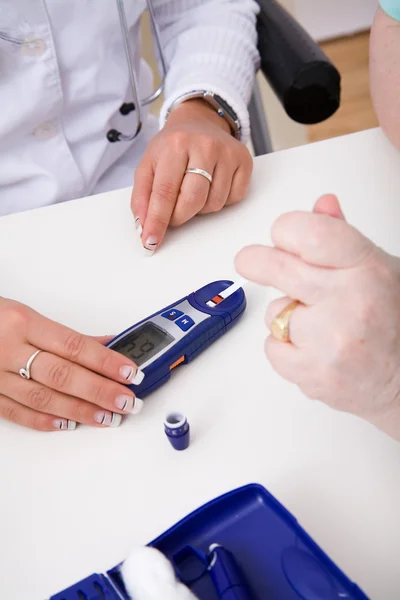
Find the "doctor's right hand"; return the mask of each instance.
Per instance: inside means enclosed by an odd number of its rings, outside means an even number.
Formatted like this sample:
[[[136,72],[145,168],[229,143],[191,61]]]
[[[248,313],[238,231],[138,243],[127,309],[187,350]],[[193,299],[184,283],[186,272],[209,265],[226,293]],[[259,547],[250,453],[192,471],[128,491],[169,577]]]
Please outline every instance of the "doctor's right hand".
[[[134,363],[124,356],[104,346],[108,338],[94,338],[80,334],[45,317],[24,305],[14,301],[0,297],[0,417],[30,428],[43,431],[74,430],[77,423],[101,427],[116,427],[121,423],[122,415],[139,412],[143,404],[126,385],[132,383],[139,383],[144,376]]]

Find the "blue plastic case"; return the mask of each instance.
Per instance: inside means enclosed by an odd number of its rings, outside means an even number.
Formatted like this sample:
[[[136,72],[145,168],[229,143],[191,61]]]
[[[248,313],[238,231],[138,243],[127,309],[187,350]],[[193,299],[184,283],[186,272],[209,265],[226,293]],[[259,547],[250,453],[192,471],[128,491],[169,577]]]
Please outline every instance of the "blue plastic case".
[[[242,287],[218,305],[212,308],[205,303],[230,286],[234,282],[226,280],[213,282],[168,306],[135,324],[135,328],[154,318],[175,308],[186,300],[194,309],[211,316],[204,321],[198,324],[188,331],[184,338],[173,344],[166,353],[142,370],[146,376],[141,384],[129,386],[137,396],[143,399],[157,388],[166,382],[171,377],[171,366],[183,356],[185,357],[183,363],[188,363],[220,337],[234,325],[246,309],[246,299]],[[130,327],[107,344],[111,348],[121,337],[134,328]]]
[[[196,581],[191,587],[200,600],[219,600],[210,577],[205,571],[202,559],[211,544],[219,543],[232,553],[249,586],[255,600],[368,600],[367,596],[338,568],[298,524],[296,520],[279,502],[260,485],[252,484],[230,492],[208,503],[185,518],[148,545],[158,549],[166,555],[175,566],[177,573],[185,581]],[[51,600],[129,600],[117,566],[103,575],[93,575],[72,587],[52,597]]]

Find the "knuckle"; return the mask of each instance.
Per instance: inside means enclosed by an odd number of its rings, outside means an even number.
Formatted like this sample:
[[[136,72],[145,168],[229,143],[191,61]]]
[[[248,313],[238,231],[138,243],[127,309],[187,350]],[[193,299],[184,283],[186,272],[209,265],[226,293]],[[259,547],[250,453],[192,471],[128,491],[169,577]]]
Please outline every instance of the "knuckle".
[[[238,160],[239,159],[241,163],[241,158],[240,153],[238,153],[236,144],[228,144],[224,146],[222,157],[224,164],[231,165],[233,164],[231,163],[237,164]],[[237,140],[231,140],[234,142]]]
[[[272,254],[272,259],[270,267],[274,274],[278,277],[282,273],[286,273],[289,268],[289,255],[283,252],[278,249],[273,249]]]
[[[19,413],[17,405],[14,403],[9,403],[2,407],[2,408],[1,412],[4,419],[9,421],[12,422],[17,423],[19,422],[18,413]]]
[[[51,385],[58,389],[62,389],[66,387],[70,378],[71,371],[71,367],[66,363],[54,363],[50,368],[49,373],[49,377]]]
[[[159,183],[155,186],[154,191],[156,195],[163,203],[167,202],[168,203],[172,203],[175,201],[177,192],[174,182],[170,181],[166,181]]]
[[[64,350],[65,354],[68,358],[77,359],[81,356],[85,349],[86,343],[84,336],[81,334],[73,332],[73,333],[69,334],[65,340],[64,345]]]
[[[200,136],[199,141],[199,146],[204,152],[208,156],[215,156],[219,152],[221,144],[218,140],[213,137],[207,136]]]
[[[23,332],[25,329],[28,321],[28,317],[26,309],[21,305],[15,303],[11,303],[5,306],[6,310],[4,316],[4,321],[2,320],[8,330]]]
[[[53,394],[50,389],[43,386],[37,387],[35,386],[29,391],[28,396],[28,401],[30,406],[36,410],[40,412],[48,412],[49,407],[51,404],[53,398]]]
[[[104,383],[99,383],[95,382],[93,385],[91,392],[90,399],[92,403],[97,405],[102,406],[106,403],[106,399],[109,395],[109,386]]]
[[[107,348],[105,354],[101,353],[102,355],[98,360],[98,372],[104,373],[104,374],[108,373],[115,372],[115,368],[116,366],[115,362],[115,358],[112,351]]]
[[[174,153],[180,153],[186,151],[189,144],[189,134],[184,131],[175,131],[171,132],[167,135],[166,146],[170,148]]]

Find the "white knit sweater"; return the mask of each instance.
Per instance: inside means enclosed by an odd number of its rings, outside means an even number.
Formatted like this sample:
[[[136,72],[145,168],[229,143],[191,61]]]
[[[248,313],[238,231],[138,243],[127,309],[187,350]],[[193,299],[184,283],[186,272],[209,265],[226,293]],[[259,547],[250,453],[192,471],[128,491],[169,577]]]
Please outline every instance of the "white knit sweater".
[[[249,135],[249,121],[247,108],[254,80],[254,75],[258,65],[257,38],[255,26],[258,4],[252,0],[173,0],[158,3],[157,20],[162,30],[166,55],[170,66],[167,79],[166,94],[166,102],[161,113],[162,123],[167,108],[178,95],[194,89],[210,90],[218,94],[228,102],[239,116],[242,129],[242,138],[246,141]]]
[[[59,202],[132,184],[133,174],[149,140],[157,131],[157,124],[145,108],[144,129],[133,142],[110,144],[106,138],[107,131],[113,127],[127,134],[135,130],[136,120],[135,112],[123,117],[118,110],[122,103],[131,101],[130,84],[115,0],[0,0],[0,215]],[[181,93],[197,89],[211,90],[224,98],[239,116],[244,140],[250,131],[247,108],[258,59],[255,24],[258,5],[253,0],[152,0],[166,58],[169,65],[161,123],[168,107]],[[146,6],[145,0],[124,0],[129,30],[134,49],[134,67],[139,80],[141,98],[153,90],[151,70],[140,56],[139,32],[140,18]]]

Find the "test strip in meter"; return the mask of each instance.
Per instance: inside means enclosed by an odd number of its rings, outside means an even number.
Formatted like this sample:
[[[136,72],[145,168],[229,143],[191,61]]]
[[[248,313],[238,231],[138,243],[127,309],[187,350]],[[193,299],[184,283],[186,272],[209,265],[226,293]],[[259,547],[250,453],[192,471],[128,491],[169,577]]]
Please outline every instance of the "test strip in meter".
[[[212,308],[216,306],[241,288],[242,288],[246,281],[244,278],[240,278],[237,282],[233,284],[226,289],[222,291],[217,295],[213,297],[213,298],[206,302],[207,306]]]

